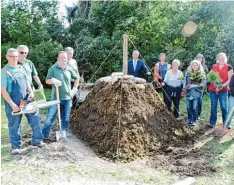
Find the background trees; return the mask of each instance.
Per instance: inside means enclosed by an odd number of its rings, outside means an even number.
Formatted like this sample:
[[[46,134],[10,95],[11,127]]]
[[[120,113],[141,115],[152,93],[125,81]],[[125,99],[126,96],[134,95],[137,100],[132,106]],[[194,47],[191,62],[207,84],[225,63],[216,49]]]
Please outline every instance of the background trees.
[[[75,47],[75,57],[79,65],[89,61],[92,65],[92,72],[96,71],[100,66],[96,78],[107,75],[114,71],[120,71],[122,67],[122,34],[127,33],[131,41],[129,41],[129,59],[132,51],[137,48],[151,69],[158,59],[158,55],[162,52],[167,53],[169,63],[175,58],[180,59],[183,64],[182,68],[186,68],[190,61],[195,57],[197,53],[203,53],[206,58],[209,67],[215,62],[216,55],[222,51],[227,52],[229,59],[229,63],[234,64],[234,2],[161,2],[129,1],[83,1],[79,2],[73,7],[67,7],[67,18],[70,23],[70,27],[64,28],[62,21],[58,17],[58,5],[56,1],[31,1],[30,5],[27,1],[22,1],[18,3],[11,1],[7,4],[2,1],[2,29],[2,60],[4,60],[5,54],[5,50],[10,47],[15,47],[19,44],[25,44],[29,46],[30,50],[29,58],[34,62],[40,73],[41,78],[44,79],[48,69],[56,60],[55,56],[56,52],[68,46]],[[184,23],[191,20],[196,22],[198,26],[196,33],[190,37],[185,37],[180,33]],[[108,60],[100,67],[101,63],[108,55]],[[133,42],[136,48],[130,43]]]

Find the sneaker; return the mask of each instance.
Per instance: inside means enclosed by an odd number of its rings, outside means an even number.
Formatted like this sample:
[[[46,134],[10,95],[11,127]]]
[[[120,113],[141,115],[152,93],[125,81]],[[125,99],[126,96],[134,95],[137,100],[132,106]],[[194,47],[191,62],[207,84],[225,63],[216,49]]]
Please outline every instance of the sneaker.
[[[208,127],[213,128],[215,127],[215,125],[209,124],[208,123]]]
[[[227,129],[231,129],[231,126],[228,126]]]
[[[188,127],[189,126],[191,125],[191,121],[187,121],[186,123]]]
[[[68,130],[66,133],[67,138],[68,137],[72,137],[72,135]]]
[[[43,143],[47,143],[46,144],[50,143],[51,140],[48,138],[43,138]]]
[[[190,126],[196,126],[196,123],[194,122],[190,124],[192,125]]]
[[[49,140],[49,136],[48,138],[43,138],[43,140],[48,141]]]
[[[198,116],[197,120],[200,120],[200,116]]]
[[[12,149],[12,155],[15,155],[20,154],[20,149]]]
[[[46,143],[45,144],[42,140],[39,144],[33,144],[33,146],[42,147],[43,147],[47,144]]]

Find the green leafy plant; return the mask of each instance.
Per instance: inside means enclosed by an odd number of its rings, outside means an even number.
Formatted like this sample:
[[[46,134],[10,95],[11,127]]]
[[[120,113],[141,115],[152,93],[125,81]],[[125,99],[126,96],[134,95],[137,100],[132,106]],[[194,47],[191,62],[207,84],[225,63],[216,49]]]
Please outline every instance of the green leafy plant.
[[[191,72],[190,74],[189,72],[190,79],[192,83],[196,84],[200,84],[204,78],[204,75],[200,72],[198,72],[194,73],[196,72]]]
[[[223,88],[222,83],[222,81],[219,75],[217,75],[219,74],[212,71],[211,72],[207,74],[207,76],[208,82],[213,83],[215,85],[216,89],[216,91],[218,91]]]

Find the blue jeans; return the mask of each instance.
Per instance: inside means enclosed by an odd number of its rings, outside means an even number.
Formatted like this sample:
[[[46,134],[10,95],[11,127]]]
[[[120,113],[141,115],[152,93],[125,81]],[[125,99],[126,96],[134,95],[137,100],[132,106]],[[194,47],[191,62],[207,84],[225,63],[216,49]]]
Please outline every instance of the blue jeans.
[[[229,100],[228,114],[226,115],[228,115],[227,117],[227,119],[230,113],[231,115],[231,112],[234,106],[234,96],[230,95]],[[229,121],[226,123],[226,128],[230,127],[231,123],[233,123],[232,120],[234,116],[234,115],[233,111]]]
[[[198,103],[198,117],[200,117],[201,116],[202,108],[203,95],[199,98]],[[203,91],[203,93],[204,93],[204,92]]]
[[[67,131],[67,130],[69,127],[69,121],[71,108],[72,104],[72,100],[60,100],[61,119],[61,127],[62,131]],[[57,105],[55,105],[48,108],[48,112],[43,129],[42,130],[42,131],[44,138],[48,138],[49,136],[52,125],[54,122],[56,117],[57,111]]]
[[[5,103],[6,117],[7,115],[8,122],[9,134],[12,148],[15,149],[20,148],[22,143],[21,142],[21,125],[22,115],[18,115],[14,116],[11,114],[12,110],[12,109],[8,103]],[[36,145],[40,143],[43,139],[42,130],[41,132],[40,118],[38,114],[39,113],[33,113],[29,114],[25,114],[25,115],[27,118],[28,122],[31,127],[32,131],[32,142],[31,140],[32,145]]]
[[[226,119],[227,113],[227,103],[228,93],[227,91],[221,92],[215,93],[217,92],[210,91],[211,106],[210,123],[210,124],[214,126],[215,125],[216,125],[217,118],[217,114],[218,100],[219,100],[222,113],[222,120],[224,125]]]
[[[12,109],[10,105],[5,101],[5,110],[8,121],[9,134],[11,142],[11,145],[13,149],[17,149],[21,147],[21,125],[22,115],[18,115],[14,116],[11,114],[13,110]],[[21,76],[17,77],[12,76],[11,91],[9,94],[13,102],[18,106],[20,105],[20,101],[25,98],[27,97],[26,89],[27,87],[27,81],[25,76]],[[40,117],[38,113],[33,113],[24,115],[27,117],[28,122],[32,129],[32,142],[31,140],[32,145],[36,145],[40,143],[43,139],[40,122]]]
[[[186,99],[187,110],[187,114],[188,118],[187,123],[195,123],[198,117],[198,103],[200,100],[200,98],[196,99],[194,99],[192,100]]]

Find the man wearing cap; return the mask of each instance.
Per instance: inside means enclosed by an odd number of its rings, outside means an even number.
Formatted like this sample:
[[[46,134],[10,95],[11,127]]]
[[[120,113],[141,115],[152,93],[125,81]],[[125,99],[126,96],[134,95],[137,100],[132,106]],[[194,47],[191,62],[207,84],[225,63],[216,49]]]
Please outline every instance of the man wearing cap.
[[[5,105],[5,110],[8,121],[9,135],[12,148],[12,154],[14,155],[20,153],[20,148],[22,144],[21,141],[21,123],[22,115],[12,115],[12,112],[20,112],[20,102],[27,97],[27,94],[29,94],[29,97],[34,97],[33,93],[28,81],[25,73],[21,66],[17,65],[18,59],[18,52],[15,48],[11,48],[7,50],[6,58],[8,62],[2,69],[1,74],[1,92],[4,99]],[[37,112],[35,113],[25,114],[27,118],[28,122],[32,129],[32,145],[41,147],[45,145],[42,141],[43,137],[40,124],[40,118]]]
[[[132,55],[133,59],[129,60],[128,63],[128,74],[131,75],[135,76],[136,77],[141,77],[141,72],[144,71],[147,75],[151,75],[151,74],[148,69],[145,65],[143,61],[139,59],[139,53],[136,49],[135,51],[133,51]]]
[[[208,68],[205,63],[205,59],[203,55],[201,53],[197,54],[197,55],[195,59],[201,62],[203,68],[205,73],[208,74],[209,72]]]
[[[205,73],[206,74],[210,73],[209,72],[208,68],[205,64],[205,60],[204,56],[200,53],[198,55],[197,53],[196,60],[200,61],[202,66]],[[203,96],[201,96],[198,102],[198,120],[199,120],[201,115],[202,109],[202,104]],[[203,89],[203,93],[207,90],[208,92],[208,88],[204,87]]]
[[[37,71],[34,65],[31,60],[26,59],[29,51],[28,47],[25,45],[19,45],[17,48],[19,54],[18,59],[18,64],[22,66],[24,69],[31,86],[32,90],[36,90],[35,89],[33,85],[33,78],[36,82],[39,90],[43,91],[43,85],[41,83],[40,79],[39,79]]]
[[[61,127],[62,131],[68,131],[70,114],[72,104],[72,100],[71,100],[77,91],[77,89],[79,82],[79,77],[75,71],[67,65],[67,55],[65,51],[60,51],[57,56],[57,61],[53,66],[49,68],[48,73],[46,79],[46,83],[50,85],[52,85],[53,83],[52,89],[51,100],[56,100],[56,91],[55,86],[60,88],[59,89],[59,96],[61,112],[61,122],[62,120]],[[42,132],[45,140],[50,138],[49,137],[50,131],[52,125],[55,120],[57,112],[57,106],[55,105],[48,108],[48,112]],[[71,90],[71,78],[75,79],[73,88]],[[68,133],[65,134],[69,135]]]

